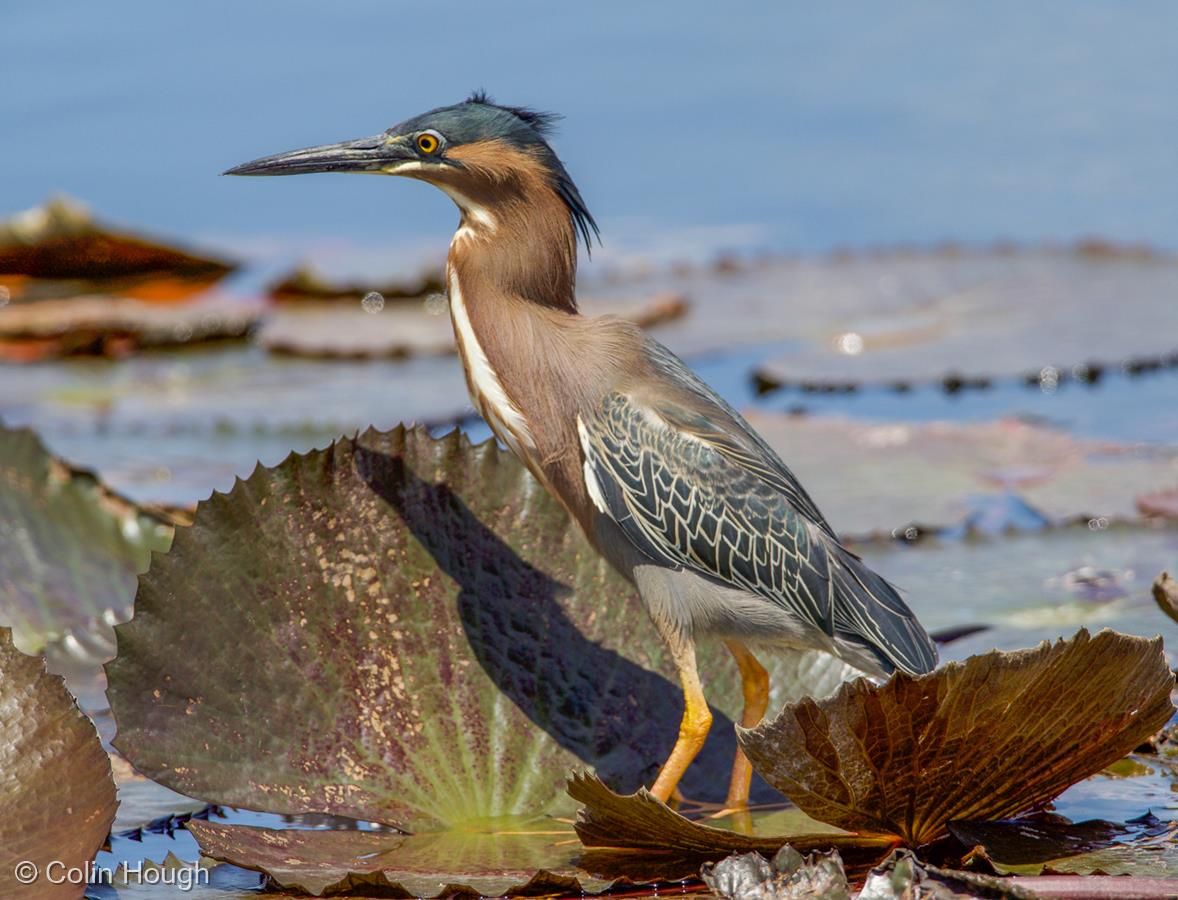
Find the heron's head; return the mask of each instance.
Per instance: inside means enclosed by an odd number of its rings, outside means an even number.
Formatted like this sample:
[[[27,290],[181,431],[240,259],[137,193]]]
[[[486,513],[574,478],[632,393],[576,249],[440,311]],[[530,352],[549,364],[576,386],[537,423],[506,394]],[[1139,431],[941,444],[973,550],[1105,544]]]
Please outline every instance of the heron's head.
[[[534,208],[556,209],[566,216],[573,233],[587,244],[598,229],[569,174],[547,141],[556,116],[525,108],[498,105],[481,92],[456,105],[435,109],[404,121],[375,136],[298,150],[257,159],[226,171],[227,175],[285,175],[331,172],[346,172],[406,176],[431,183],[447,193],[459,205],[469,225],[493,227],[504,217],[519,217]]]

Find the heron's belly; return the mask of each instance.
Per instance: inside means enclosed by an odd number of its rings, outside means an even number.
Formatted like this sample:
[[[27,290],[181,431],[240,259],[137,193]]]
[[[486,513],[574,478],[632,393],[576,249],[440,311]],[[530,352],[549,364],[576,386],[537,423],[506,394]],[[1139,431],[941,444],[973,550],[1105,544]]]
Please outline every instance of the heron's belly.
[[[802,649],[819,649],[834,653],[835,646],[830,637],[811,624],[800,621],[778,604],[739,588],[726,586],[686,569],[673,569],[651,560],[635,547],[613,521],[600,515],[595,529],[597,545],[610,563],[635,584],[644,604],[660,629],[689,635],[695,638],[707,637],[734,638],[753,643],[774,643]]]

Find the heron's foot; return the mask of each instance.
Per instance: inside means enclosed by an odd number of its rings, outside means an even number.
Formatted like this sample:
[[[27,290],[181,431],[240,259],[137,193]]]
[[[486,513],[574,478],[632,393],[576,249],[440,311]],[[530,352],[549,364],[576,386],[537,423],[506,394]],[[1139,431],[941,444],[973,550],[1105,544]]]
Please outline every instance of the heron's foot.
[[[730,830],[741,834],[750,836],[754,834],[754,826],[751,812],[747,805],[739,807],[727,807],[709,815],[708,819],[731,818]]]

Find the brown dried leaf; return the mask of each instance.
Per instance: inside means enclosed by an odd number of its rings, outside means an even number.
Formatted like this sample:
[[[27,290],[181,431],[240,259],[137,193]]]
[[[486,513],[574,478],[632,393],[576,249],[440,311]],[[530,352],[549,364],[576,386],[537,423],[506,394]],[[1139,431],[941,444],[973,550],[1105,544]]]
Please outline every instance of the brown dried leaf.
[[[915,848],[945,835],[949,821],[1010,818],[1056,796],[1067,787],[1121,758],[1163,725],[1174,711],[1169,698],[1174,679],[1164,660],[1161,643],[1105,630],[1093,638],[1083,629],[1072,638],[1025,651],[984,654],[917,678],[899,674],[880,687],[861,679],[843,686],[833,697],[820,701],[804,700],[786,707],[777,717],[750,730],[738,729],[740,742],[757,770],[812,817],[847,830],[896,836]]]
[[[1160,609],[1173,620],[1178,621],[1178,582],[1167,572],[1162,572],[1152,584],[1152,594]]]
[[[704,862],[720,860],[733,853],[756,852],[770,856],[787,843],[802,853],[838,849],[849,872],[861,875],[880,862],[896,843],[894,839],[877,835],[865,836],[832,831],[782,835],[744,834],[692,821],[671,810],[644,789],[625,797],[611,790],[597,777],[583,773],[574,776],[568,786],[569,794],[584,806],[577,815],[576,832],[587,849],[579,864],[599,877],[625,877],[632,881],[676,880],[696,875]]]

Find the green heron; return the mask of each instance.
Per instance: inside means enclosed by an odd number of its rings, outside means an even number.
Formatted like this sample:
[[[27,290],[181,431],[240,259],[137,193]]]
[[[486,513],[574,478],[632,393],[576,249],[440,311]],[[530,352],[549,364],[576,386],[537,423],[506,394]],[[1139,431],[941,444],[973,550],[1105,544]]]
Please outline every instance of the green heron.
[[[677,667],[686,701],[677,742],[650,790],[666,802],[703,743],[712,721],[697,670],[694,640],[711,635],[724,640],[740,669],[745,705],[741,724],[752,727],[767,710],[768,675],[749,648],[778,646],[826,650],[872,676],[928,672],[937,662],[935,646],[893,587],[846,548],[790,469],[746,421],[671,352],[626,320],[579,315],[575,291],[579,239],[588,247],[598,228],[564,166],[547,141],[555,117],[525,108],[498,105],[479,92],[462,103],[426,112],[372,137],[274,155],[237,166],[225,174],[258,175],[347,172],[405,176],[435,185],[456,203],[462,215],[448,255],[447,284],[453,326],[472,402],[494,433],[568,510],[600,553],[634,583]],[[730,808],[746,806],[752,769],[738,750],[726,799]]]

